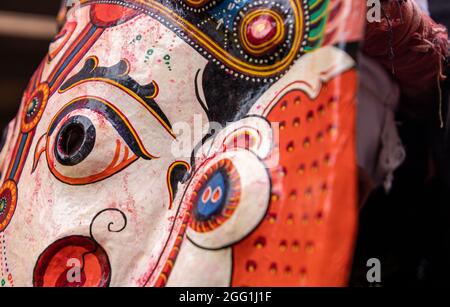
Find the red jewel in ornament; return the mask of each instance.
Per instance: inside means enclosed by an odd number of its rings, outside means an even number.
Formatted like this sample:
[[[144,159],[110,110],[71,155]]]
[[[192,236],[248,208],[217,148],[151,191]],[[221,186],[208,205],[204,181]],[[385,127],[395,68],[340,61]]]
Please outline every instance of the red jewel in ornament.
[[[241,24],[241,42],[245,50],[252,55],[259,56],[271,51],[277,47],[283,42],[285,35],[285,31],[283,19],[277,12],[269,9],[259,9],[251,12],[245,16]]]
[[[255,45],[260,45],[268,41],[274,37],[276,33],[276,21],[272,16],[268,15],[262,15],[252,20],[250,24],[247,29],[247,36],[250,42]]]

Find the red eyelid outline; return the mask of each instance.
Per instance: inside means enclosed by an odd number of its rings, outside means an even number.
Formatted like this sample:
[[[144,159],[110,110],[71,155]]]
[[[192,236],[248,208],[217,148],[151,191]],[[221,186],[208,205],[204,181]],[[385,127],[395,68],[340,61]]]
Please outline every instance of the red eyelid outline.
[[[76,82],[67,88],[63,90],[59,89],[58,93],[62,94],[79,85],[91,82],[102,82],[113,86],[119,89],[138,102],[147,109],[150,113],[171,136],[172,138],[176,139],[176,136],[171,127],[169,127],[153,109],[139,96],[135,93],[129,89],[118,83],[112,80],[106,78],[98,77],[90,78]],[[151,81],[155,88],[155,92],[152,96],[147,96],[148,99],[153,99],[157,97],[160,91],[159,86],[155,81]],[[95,55],[89,58],[94,60],[97,67],[99,60]]]
[[[127,118],[116,106],[102,98],[95,96],[82,96],[72,100],[63,106],[59,112],[55,114],[55,115],[50,123],[49,128],[53,126],[54,122],[59,115],[65,108],[74,103],[81,100],[86,99],[94,99],[108,106],[115,111],[117,115],[121,118],[124,123],[129,129],[137,142],[140,149],[145,156],[150,159],[155,159],[160,158],[148,152],[143,144],[143,143],[136,131]],[[48,136],[50,131],[47,131]]]
[[[118,138],[116,141],[116,148],[114,157],[112,161],[106,169],[99,173],[93,175],[80,178],[73,178],[62,175],[53,165],[53,159],[49,155],[49,143],[47,143],[46,156],[49,166],[51,173],[59,180],[67,184],[74,185],[85,185],[95,183],[110,177],[125,168],[129,165],[136,161],[139,157],[133,154],[130,158],[129,155],[129,151],[127,145],[125,148],[125,152],[122,160],[118,165],[117,163],[119,160],[121,148],[121,142]]]

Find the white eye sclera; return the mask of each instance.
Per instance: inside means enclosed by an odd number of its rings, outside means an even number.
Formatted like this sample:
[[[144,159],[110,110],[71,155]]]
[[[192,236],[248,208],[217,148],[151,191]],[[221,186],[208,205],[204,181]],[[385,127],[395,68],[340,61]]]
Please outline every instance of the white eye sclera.
[[[146,151],[136,132],[125,116],[111,103],[97,97],[83,97],[69,102],[54,118],[47,133],[48,137],[46,152],[48,165],[53,175],[62,182],[73,185],[82,185],[97,182],[107,178],[121,171],[139,158],[150,160],[154,157]]]

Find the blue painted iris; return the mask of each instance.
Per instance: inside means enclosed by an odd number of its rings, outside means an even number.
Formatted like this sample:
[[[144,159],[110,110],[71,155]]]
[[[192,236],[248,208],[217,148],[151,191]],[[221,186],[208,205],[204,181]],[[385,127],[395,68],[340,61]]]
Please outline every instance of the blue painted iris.
[[[195,215],[197,220],[202,221],[208,220],[217,215],[221,213],[226,202],[228,192],[227,194],[229,184],[228,183],[229,179],[227,175],[218,169],[206,182],[200,191],[198,195],[198,199],[195,208]]]

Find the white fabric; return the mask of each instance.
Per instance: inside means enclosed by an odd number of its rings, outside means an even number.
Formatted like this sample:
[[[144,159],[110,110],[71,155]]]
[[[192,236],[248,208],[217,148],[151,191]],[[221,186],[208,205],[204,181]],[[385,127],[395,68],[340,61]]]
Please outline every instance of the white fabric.
[[[399,101],[399,88],[389,77],[385,71],[375,62],[361,55],[359,58],[360,74],[360,86],[358,94],[357,135],[357,145],[358,165],[370,174],[376,185],[383,184],[384,188],[389,191],[392,184],[394,171],[401,165],[405,158],[405,151],[399,137],[394,114]]]
[[[430,15],[429,11],[428,0],[414,0],[421,8],[423,11],[424,12],[428,15]]]

